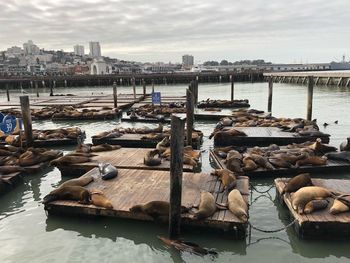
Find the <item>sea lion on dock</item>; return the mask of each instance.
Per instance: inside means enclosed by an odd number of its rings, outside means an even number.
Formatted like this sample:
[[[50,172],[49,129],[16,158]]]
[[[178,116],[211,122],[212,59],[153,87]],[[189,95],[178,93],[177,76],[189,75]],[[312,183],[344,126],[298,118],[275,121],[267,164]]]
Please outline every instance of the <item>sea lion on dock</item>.
[[[156,166],[161,164],[161,162],[160,153],[158,149],[154,149],[147,152],[146,156],[144,158],[144,164],[148,166]],[[158,155],[158,158],[155,158],[156,155]]]
[[[317,138],[315,142],[311,145],[308,147],[311,149],[317,154],[322,155],[327,154],[325,153],[329,152],[337,151],[337,148],[326,144],[323,144],[321,139],[319,138]]]
[[[215,132],[215,133],[208,138],[211,139],[214,135],[214,139],[220,141],[225,141],[231,138],[232,137],[242,136],[246,136],[248,135],[243,132],[235,129],[232,129],[228,130],[223,130]]]
[[[235,189],[234,189],[229,193],[228,198],[228,209],[239,219],[245,222],[248,220],[248,216],[247,212],[248,210],[248,206],[247,204],[243,198],[239,190]]]
[[[310,214],[314,212],[315,211],[322,210],[328,207],[329,201],[326,199],[319,199],[317,200],[313,200],[309,202],[306,204],[303,212],[306,214]]]
[[[26,170],[22,167],[18,166],[13,166],[7,165],[9,166],[0,166],[0,176],[1,174],[3,175],[12,174],[10,173],[22,172]]]
[[[279,168],[291,168],[292,166],[292,164],[282,159],[278,158],[268,158],[268,160],[274,167]]]
[[[91,152],[97,152],[110,151],[119,149],[122,147],[119,145],[114,145],[104,144],[100,144],[102,145],[91,146]]]
[[[310,156],[304,159],[298,160],[296,163],[296,167],[305,166],[309,165],[314,166],[326,165],[327,163],[327,158],[323,157],[315,156]]]
[[[309,173],[302,173],[290,179],[282,191],[281,194],[294,192],[298,190],[303,187],[308,186],[312,186],[313,184]]]
[[[51,161],[50,164],[52,166],[57,166],[73,164],[80,163],[90,162],[91,160],[91,158],[90,157],[80,156],[63,156],[61,157]]]
[[[325,198],[333,196],[334,194],[330,191],[325,188],[316,186],[307,186],[301,188],[294,193],[291,198],[292,200],[292,205],[293,209],[297,211],[300,214],[302,214],[307,203],[315,199]]]
[[[226,168],[238,174],[243,174],[242,165],[242,160],[234,157],[227,159],[224,162],[226,166]]]
[[[200,220],[211,216],[216,212],[217,208],[214,197],[211,193],[203,191],[202,193],[201,191],[200,203],[198,209],[198,211],[194,214],[193,218],[197,220]]]
[[[331,152],[324,155],[329,159],[334,160],[340,160],[350,162],[350,151],[343,151],[341,152]]]
[[[350,137],[348,137],[346,142],[342,142],[340,145],[340,151],[350,151]]]
[[[66,181],[59,186],[59,187],[72,186],[80,186],[82,187],[87,185],[93,181],[95,179],[90,175],[83,175],[78,178],[71,179]]]
[[[256,154],[250,154],[249,157],[251,157],[252,160],[257,164],[263,168],[267,169],[268,170],[273,170],[275,169],[267,159],[267,158],[264,157],[260,155]]]
[[[165,138],[156,145],[156,149],[158,149],[161,154],[165,152],[169,146],[170,144],[170,140],[168,136],[166,136]]]
[[[102,191],[96,189],[92,189],[91,191],[90,189],[91,199],[91,204],[92,204],[99,207],[103,207],[107,209],[113,209],[113,205],[110,200],[106,197]]]
[[[253,171],[257,169],[258,167],[258,166],[251,158],[251,157],[247,156],[249,157],[244,157],[243,160],[243,165],[242,170],[245,172]]]
[[[221,180],[223,188],[222,192],[226,190],[226,191],[230,191],[237,186],[237,179],[233,172],[232,172],[227,169],[216,169],[210,174],[216,176]]]
[[[330,209],[330,213],[334,215],[340,213],[346,212],[350,210],[350,207],[339,200],[338,199],[334,199],[334,201]]]
[[[130,212],[135,213],[143,213],[150,216],[155,220],[168,221],[169,216],[170,206],[169,202],[163,201],[151,201],[143,205],[135,205],[129,209]],[[181,213],[187,213],[190,209],[184,206],[181,206]]]
[[[90,192],[86,189],[80,186],[63,186],[65,187],[60,187],[52,191],[47,195],[43,198],[43,203],[46,204],[53,201],[60,200],[73,200],[83,204],[89,204],[91,201],[91,197]]]

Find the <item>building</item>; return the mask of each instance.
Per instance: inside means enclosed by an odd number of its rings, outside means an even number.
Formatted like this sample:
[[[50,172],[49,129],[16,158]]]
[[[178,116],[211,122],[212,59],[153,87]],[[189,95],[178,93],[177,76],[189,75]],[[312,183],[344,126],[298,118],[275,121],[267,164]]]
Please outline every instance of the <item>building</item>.
[[[85,52],[84,54],[84,46],[82,45],[75,45],[74,48],[74,54],[80,56],[84,56]]]
[[[23,50],[21,47],[14,46],[12,47],[7,49],[6,53],[7,55],[7,57],[18,57],[23,54],[24,51]]]
[[[106,62],[101,58],[95,58],[91,64],[90,67],[90,74],[93,75],[99,75],[108,74],[112,72]]]
[[[101,57],[101,48],[99,42],[89,42],[90,54],[90,56],[94,58],[98,58]]]
[[[28,42],[23,44],[24,54],[27,55],[37,55],[41,52],[40,51],[39,47],[34,44],[32,40],[28,40]]]
[[[188,54],[182,56],[182,64],[184,68],[191,68],[194,64],[194,57],[191,55],[186,55]]]

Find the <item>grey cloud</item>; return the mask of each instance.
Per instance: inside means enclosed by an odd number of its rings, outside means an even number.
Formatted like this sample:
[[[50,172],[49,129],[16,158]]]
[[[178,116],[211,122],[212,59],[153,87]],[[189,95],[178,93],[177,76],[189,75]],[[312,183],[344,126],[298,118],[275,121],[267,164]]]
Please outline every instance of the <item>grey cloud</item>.
[[[125,59],[148,61],[179,61],[182,53],[193,53],[197,60],[218,59],[226,58],[232,60],[247,58],[262,58],[279,62],[291,62],[295,59],[303,58],[312,61],[329,61],[345,52],[349,52],[350,37],[348,33],[349,21],[347,11],[350,5],[348,0],[310,0],[306,1],[264,0],[175,1],[153,0],[146,1],[138,0],[97,0],[93,1],[69,0],[44,1],[40,0],[17,0],[6,2],[0,2],[0,50],[12,45],[20,45],[30,38],[41,47],[48,49],[59,49],[72,50],[73,44],[82,43],[87,48],[89,40],[100,41],[103,54]]]

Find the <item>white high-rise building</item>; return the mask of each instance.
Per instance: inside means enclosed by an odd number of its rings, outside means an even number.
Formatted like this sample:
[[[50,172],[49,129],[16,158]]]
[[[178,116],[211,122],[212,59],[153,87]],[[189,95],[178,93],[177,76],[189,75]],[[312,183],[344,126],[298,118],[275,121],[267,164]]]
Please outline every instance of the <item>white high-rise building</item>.
[[[84,56],[85,52],[84,54],[84,46],[82,45],[75,45],[74,47],[74,51],[75,55],[82,56]]]
[[[191,55],[185,54],[187,55],[183,55],[182,58],[182,63],[184,67],[190,67],[194,65],[194,57]]]
[[[23,44],[24,54],[27,55],[37,55],[41,52],[40,51],[39,47],[34,44],[32,40],[28,40],[28,42]]]
[[[101,57],[101,48],[99,42],[89,42],[90,54],[90,56],[94,58],[98,58]]]

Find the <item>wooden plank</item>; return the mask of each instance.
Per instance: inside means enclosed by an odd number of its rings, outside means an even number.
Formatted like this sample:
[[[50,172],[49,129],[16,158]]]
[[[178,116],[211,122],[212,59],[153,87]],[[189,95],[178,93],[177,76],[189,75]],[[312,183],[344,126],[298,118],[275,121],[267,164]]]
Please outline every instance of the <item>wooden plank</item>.
[[[84,216],[103,216],[123,218],[147,221],[152,221],[152,218],[146,215],[130,213],[129,209],[136,204],[143,204],[147,202],[156,200],[165,201],[169,201],[169,172],[163,171],[142,170],[120,169],[118,177],[105,181],[100,179],[96,168],[87,173],[97,178],[86,187],[89,189],[99,189],[103,191],[107,198],[111,200],[114,209],[107,209],[90,205],[84,205],[71,201],[56,201],[45,205],[45,209],[51,214],[68,214]],[[246,231],[246,225],[238,220],[233,216],[228,216],[221,220],[213,218],[208,218],[204,220],[194,220],[192,214],[188,213],[182,215],[181,222],[183,226],[190,226],[201,227],[233,232],[233,233],[238,229],[238,238],[244,238]],[[200,194],[200,190],[206,188],[209,180],[211,180],[211,175],[202,173],[184,173],[183,178],[182,205],[189,207],[199,201]],[[248,192],[248,178],[240,178],[238,185],[240,191],[244,192]]]

